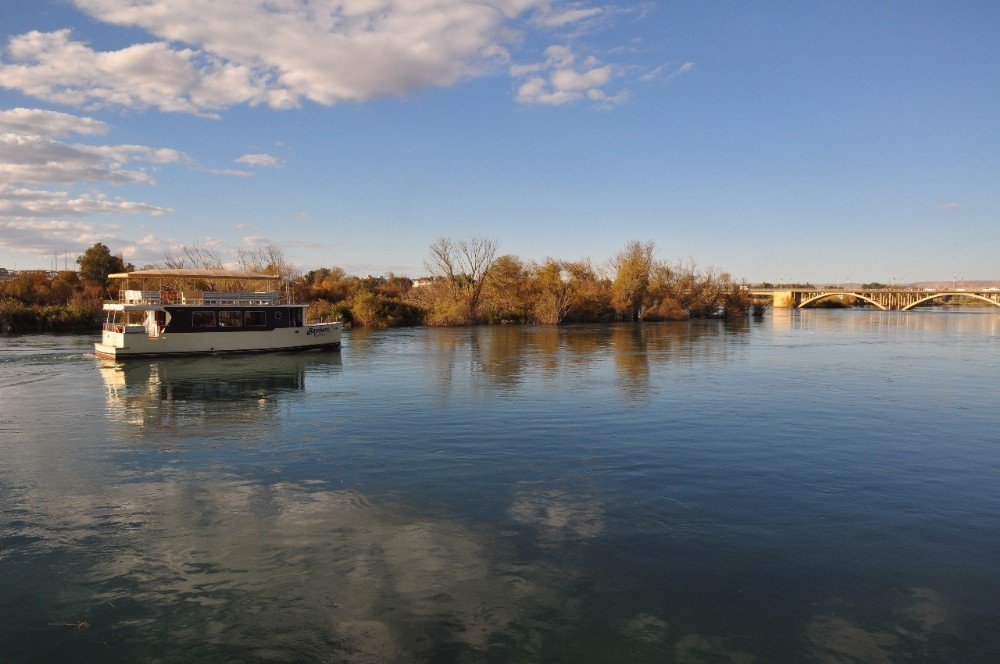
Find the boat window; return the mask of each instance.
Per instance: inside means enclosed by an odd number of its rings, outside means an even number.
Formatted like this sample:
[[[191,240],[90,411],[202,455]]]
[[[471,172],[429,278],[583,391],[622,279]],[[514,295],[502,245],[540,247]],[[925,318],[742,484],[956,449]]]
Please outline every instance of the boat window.
[[[215,311],[194,311],[192,314],[192,328],[214,328],[216,325]]]
[[[235,327],[242,327],[242,312],[237,310],[224,310],[219,312],[218,322],[220,327],[234,328]]]
[[[266,312],[254,310],[246,312],[246,325],[249,327],[265,327],[267,323],[266,320]]]

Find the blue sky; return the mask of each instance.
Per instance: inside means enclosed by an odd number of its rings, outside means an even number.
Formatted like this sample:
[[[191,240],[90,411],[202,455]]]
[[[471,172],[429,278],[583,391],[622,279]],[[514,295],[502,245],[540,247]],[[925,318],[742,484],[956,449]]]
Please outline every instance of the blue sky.
[[[525,257],[606,260],[629,239],[653,240],[664,259],[690,258],[752,280],[892,280],[1000,278],[1000,4],[993,2],[661,2],[610,4],[543,0],[81,0],[5,0],[0,25],[0,267],[48,267],[54,251],[72,256],[99,240],[138,265],[155,262],[179,243],[211,245],[226,259],[238,247],[275,243],[302,269],[336,265],[355,273],[421,273],[427,245],[440,236],[488,235],[499,239],[501,251]]]

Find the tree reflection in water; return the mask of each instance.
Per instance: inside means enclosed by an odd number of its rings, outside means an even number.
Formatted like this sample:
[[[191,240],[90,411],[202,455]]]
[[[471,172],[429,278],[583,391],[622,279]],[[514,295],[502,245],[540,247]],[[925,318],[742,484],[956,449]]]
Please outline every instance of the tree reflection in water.
[[[456,380],[471,390],[480,389],[483,384],[500,393],[515,394],[534,378],[562,385],[567,381],[603,382],[606,371],[613,366],[615,383],[624,397],[631,400],[648,398],[653,385],[651,372],[675,364],[731,362],[734,346],[713,342],[723,335],[741,335],[752,329],[746,322],[735,324],[718,321],[689,321],[677,323],[653,323],[598,325],[488,327],[428,330],[424,339],[424,349],[434,369],[432,379],[437,393],[443,400],[454,393]]]

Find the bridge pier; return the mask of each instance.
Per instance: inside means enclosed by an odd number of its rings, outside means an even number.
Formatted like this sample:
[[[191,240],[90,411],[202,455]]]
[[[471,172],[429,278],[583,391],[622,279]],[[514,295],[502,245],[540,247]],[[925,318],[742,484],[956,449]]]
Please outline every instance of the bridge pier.
[[[776,290],[772,292],[772,308],[797,308],[801,303],[801,293],[790,290]]]

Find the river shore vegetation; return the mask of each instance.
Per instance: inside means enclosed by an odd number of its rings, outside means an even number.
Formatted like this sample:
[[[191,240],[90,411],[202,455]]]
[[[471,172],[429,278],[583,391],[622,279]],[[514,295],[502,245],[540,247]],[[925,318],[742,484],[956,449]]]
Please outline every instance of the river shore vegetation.
[[[64,270],[53,274],[45,271],[22,271],[12,279],[0,282],[0,332],[67,332],[99,329],[102,319],[102,300],[117,294],[110,291],[109,274],[135,269],[132,265],[126,263],[120,255],[113,255],[106,245],[98,242],[78,258],[79,271]]]
[[[391,274],[384,277],[355,277],[336,267],[317,269],[291,279],[297,302],[310,302],[309,315],[315,321],[341,318],[348,324],[377,328],[416,325],[446,326],[465,325],[553,325],[588,322],[684,320],[690,318],[743,318],[749,313],[752,303],[748,291],[727,273],[700,268],[692,261],[672,263],[656,258],[654,243],[631,241],[606,264],[598,267],[588,259],[570,261],[551,258],[531,262],[509,254],[499,255],[497,240],[478,236],[465,239],[440,238],[430,245],[424,266],[427,276],[416,280]],[[240,260],[242,268],[284,273],[288,264],[273,246],[259,253],[245,252]],[[194,268],[196,260],[185,264]]]
[[[416,281],[392,275],[376,278],[350,277],[337,267],[311,271],[292,283],[300,299],[311,302],[310,315],[317,321],[339,316],[349,323],[371,327],[410,325],[452,326],[476,324],[525,324],[554,325],[579,322],[648,321],[683,320],[690,318],[740,318],[748,316],[752,303],[748,290],[728,274],[698,267],[693,261],[671,263],[655,258],[653,243],[629,242],[606,266],[596,266],[588,259],[570,261],[551,258],[530,262],[513,255],[499,255],[493,239],[474,237],[462,240],[442,238],[431,245],[425,266],[428,277]]]
[[[726,273],[699,267],[691,260],[671,263],[656,257],[654,243],[631,241],[607,263],[597,266],[588,259],[566,260],[551,258],[535,261],[500,254],[495,239],[476,236],[465,239],[442,238],[430,245],[425,265],[426,277],[418,279],[393,275],[374,277],[351,276],[336,266],[298,274],[277,245],[236,252],[240,269],[287,276],[297,302],[310,302],[309,317],[315,321],[342,319],[345,324],[375,328],[423,325],[439,326],[521,324],[554,325],[578,322],[648,321],[684,320],[690,318],[742,318],[750,313],[753,302],[746,287]],[[0,329],[7,332],[91,330],[100,327],[102,299],[118,296],[106,275],[135,269],[99,242],[77,259],[80,271],[24,272],[0,285]],[[210,247],[184,246],[163,258],[161,268],[222,268],[226,263]]]

